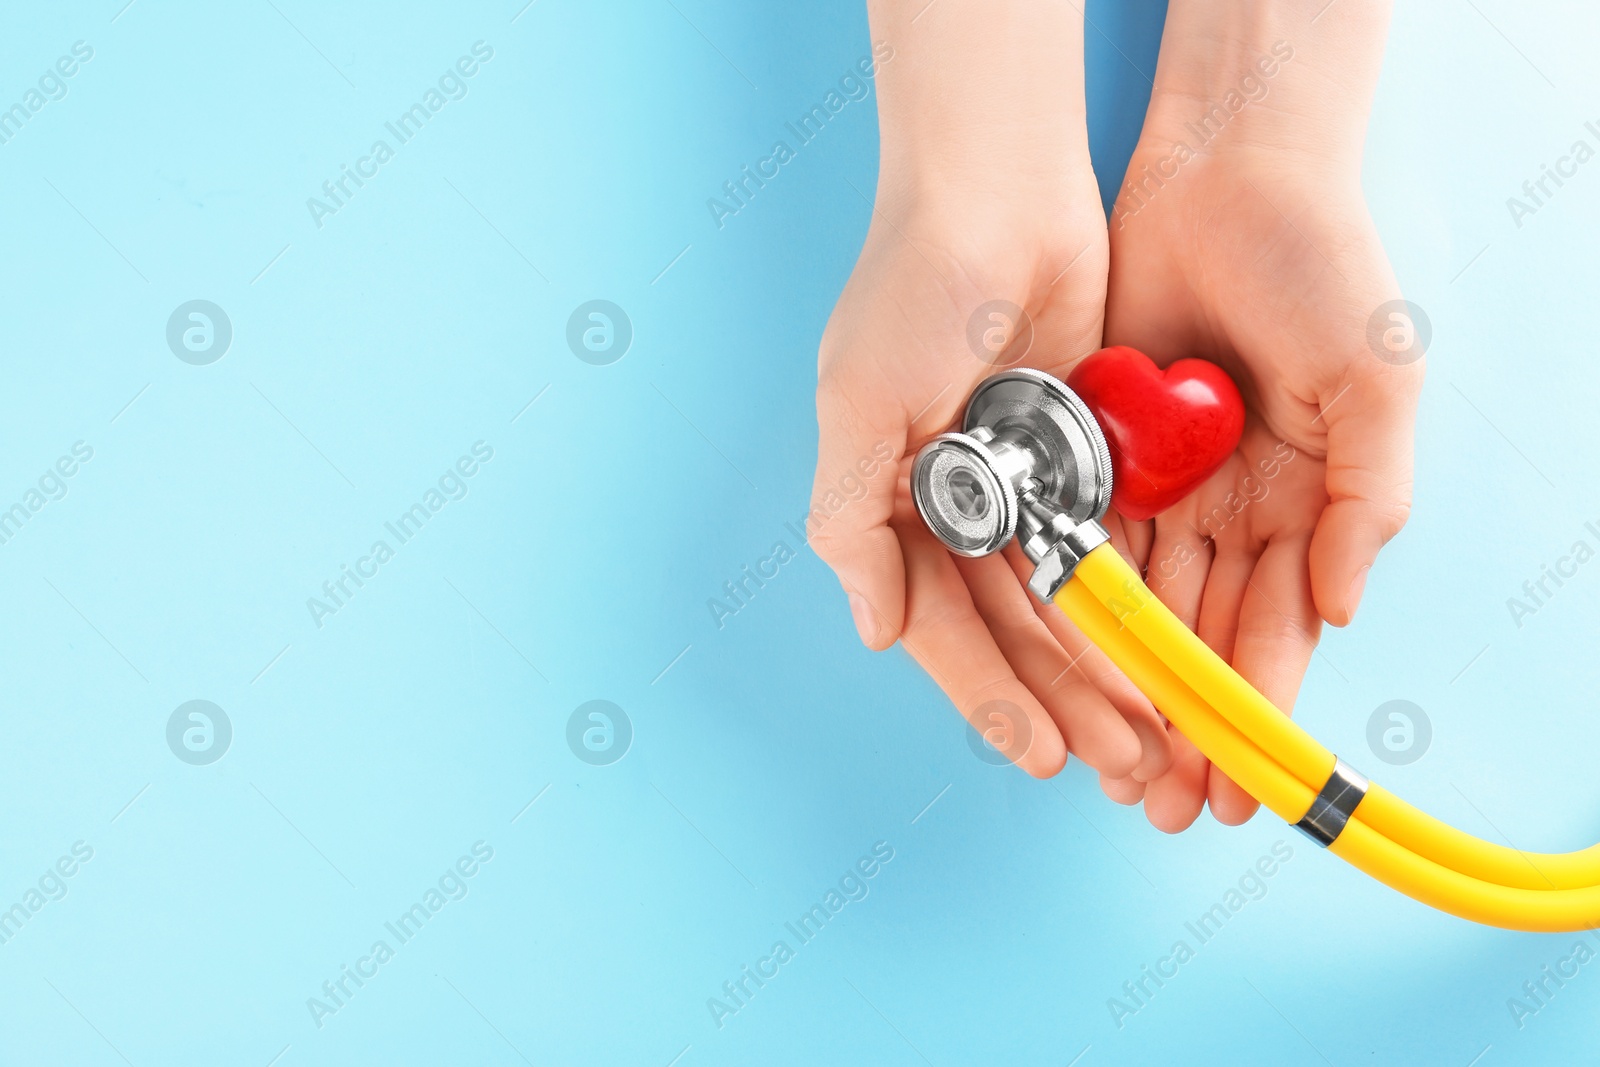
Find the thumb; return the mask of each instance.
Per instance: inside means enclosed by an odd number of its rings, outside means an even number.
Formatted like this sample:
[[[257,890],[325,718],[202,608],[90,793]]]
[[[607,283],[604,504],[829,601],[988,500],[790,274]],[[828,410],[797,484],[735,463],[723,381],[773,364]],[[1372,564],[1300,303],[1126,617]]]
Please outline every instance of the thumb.
[[[904,618],[905,574],[900,542],[888,524],[894,504],[908,431],[900,404],[872,404],[869,390],[858,389],[836,375],[827,375],[818,387],[819,456],[807,522],[808,540],[817,553],[835,572],[848,597],[853,620],[863,643],[873,650],[887,649],[898,639]]]
[[[1327,430],[1326,490],[1330,501],[1317,523],[1310,549],[1311,588],[1318,613],[1333,626],[1346,626],[1353,618],[1364,589],[1367,575],[1380,549],[1405,526],[1412,502],[1414,418],[1423,373],[1421,362],[1403,366],[1371,362],[1353,367],[1340,393],[1322,407]]]

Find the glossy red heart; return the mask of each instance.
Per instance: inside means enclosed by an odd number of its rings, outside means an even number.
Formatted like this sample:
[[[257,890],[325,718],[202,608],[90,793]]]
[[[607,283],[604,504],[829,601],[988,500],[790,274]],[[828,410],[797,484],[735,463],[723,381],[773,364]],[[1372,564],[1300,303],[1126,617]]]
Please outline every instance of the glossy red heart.
[[[1112,506],[1125,517],[1140,521],[1152,517],[1182,500],[1218,470],[1239,443],[1246,416],[1242,396],[1229,375],[1213,363],[1195,358],[1179,359],[1164,370],[1136,348],[1115,345],[1092,354],[1077,365],[1066,381],[1096,415],[1112,449],[1114,483]]]

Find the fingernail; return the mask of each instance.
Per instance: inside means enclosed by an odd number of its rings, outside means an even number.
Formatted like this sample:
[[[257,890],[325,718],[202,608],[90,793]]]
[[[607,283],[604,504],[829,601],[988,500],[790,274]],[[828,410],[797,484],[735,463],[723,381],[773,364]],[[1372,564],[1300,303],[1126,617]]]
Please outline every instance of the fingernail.
[[[851,592],[848,597],[851,612],[861,640],[870,647],[872,641],[875,637],[878,630],[876,615],[864,597],[857,593]]]
[[[1370,569],[1370,565],[1365,565],[1360,568],[1352,580],[1348,596],[1349,616],[1352,621],[1361,599]]]

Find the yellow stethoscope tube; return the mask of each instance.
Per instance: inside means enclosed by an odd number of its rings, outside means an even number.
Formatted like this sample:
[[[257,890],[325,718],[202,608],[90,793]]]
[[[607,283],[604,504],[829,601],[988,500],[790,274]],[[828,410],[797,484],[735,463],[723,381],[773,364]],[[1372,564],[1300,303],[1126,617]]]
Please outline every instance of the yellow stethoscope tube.
[[[1335,757],[1249,685],[1162,605],[1108,543],[1089,552],[1054,598],[1059,606],[1215,765],[1281,818],[1296,824],[1305,815],[1335,766]],[[1375,784],[1370,787],[1328,849],[1375,878],[1428,905],[1474,921],[1515,929],[1546,931],[1588,929],[1600,926],[1600,846],[1566,854],[1525,853],[1475,838],[1426,815]]]
[[[1160,650],[1160,658],[1182,677],[1193,680],[1197,692],[1301,781],[1315,789],[1326,781],[1335,761],[1333,755],[1262,696],[1166,609],[1114,550],[1093,551],[1079,564],[1076,574],[1145,646]],[[1565,854],[1525,853],[1473,837],[1423,813],[1374,783],[1361,805],[1362,821],[1391,839],[1444,865],[1485,880],[1537,889],[1583,887],[1600,883],[1600,846]]]

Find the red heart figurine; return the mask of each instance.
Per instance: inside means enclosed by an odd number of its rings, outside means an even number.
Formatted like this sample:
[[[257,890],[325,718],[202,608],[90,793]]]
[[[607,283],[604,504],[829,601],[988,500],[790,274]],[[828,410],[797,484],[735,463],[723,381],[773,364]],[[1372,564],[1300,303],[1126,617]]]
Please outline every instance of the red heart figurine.
[[[1243,398],[1233,380],[1219,367],[1203,359],[1182,358],[1163,370],[1142,352],[1127,346],[1110,346],[1089,356],[1075,367],[1066,382],[1093,411],[1111,446],[1114,479],[1113,508],[1133,521],[1151,518],[1182,500],[1216,472],[1239,444],[1245,421]]]

